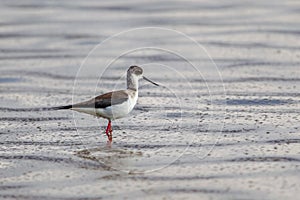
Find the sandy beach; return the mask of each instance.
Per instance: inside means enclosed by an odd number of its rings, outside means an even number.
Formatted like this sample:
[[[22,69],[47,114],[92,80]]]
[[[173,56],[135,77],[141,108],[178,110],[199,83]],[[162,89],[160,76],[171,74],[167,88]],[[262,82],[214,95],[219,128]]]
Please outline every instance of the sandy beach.
[[[106,1],[30,1],[5,0],[0,2],[0,112],[0,199],[52,199],[75,200],[100,199],[296,199],[300,191],[300,28],[300,1],[207,1]],[[38,111],[29,109],[66,105],[83,101],[105,92],[125,88],[126,71],[130,65],[138,65],[142,67],[146,76],[164,87],[156,87],[144,81],[140,81],[138,104],[128,117],[113,121],[113,143],[111,149],[107,145],[105,131],[107,120],[68,110],[58,111]]]

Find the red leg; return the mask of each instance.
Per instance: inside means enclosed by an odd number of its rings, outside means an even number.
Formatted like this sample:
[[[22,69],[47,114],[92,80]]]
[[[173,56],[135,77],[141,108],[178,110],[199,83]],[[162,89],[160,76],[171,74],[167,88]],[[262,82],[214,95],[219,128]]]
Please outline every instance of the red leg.
[[[108,138],[109,142],[112,142],[112,132],[111,121],[109,120],[106,130],[107,131],[105,131]]]
[[[105,132],[107,136],[109,136],[109,132],[111,128],[111,121],[109,121]]]

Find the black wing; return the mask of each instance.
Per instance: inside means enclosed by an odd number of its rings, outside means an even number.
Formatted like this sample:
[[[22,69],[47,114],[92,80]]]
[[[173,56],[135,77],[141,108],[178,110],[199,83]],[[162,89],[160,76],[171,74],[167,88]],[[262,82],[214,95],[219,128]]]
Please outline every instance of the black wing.
[[[120,104],[128,100],[128,95],[125,91],[121,90],[122,91],[116,91],[104,94],[96,97],[88,101],[76,104],[71,107],[89,108],[105,108],[111,106],[111,105]]]

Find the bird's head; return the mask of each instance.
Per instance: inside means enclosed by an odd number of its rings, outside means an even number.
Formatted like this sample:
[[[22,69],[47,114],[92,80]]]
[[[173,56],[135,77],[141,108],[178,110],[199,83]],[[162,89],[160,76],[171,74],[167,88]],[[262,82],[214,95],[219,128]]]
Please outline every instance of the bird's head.
[[[136,77],[139,79],[141,79],[143,76],[143,69],[140,67],[136,66],[132,66],[128,69],[127,73],[128,75]]]
[[[143,79],[157,86],[159,86],[159,85],[149,79],[144,76],[143,75],[143,69],[140,67],[136,66],[132,66],[128,69],[127,74],[127,76],[132,77],[135,79],[140,80],[138,79]]]

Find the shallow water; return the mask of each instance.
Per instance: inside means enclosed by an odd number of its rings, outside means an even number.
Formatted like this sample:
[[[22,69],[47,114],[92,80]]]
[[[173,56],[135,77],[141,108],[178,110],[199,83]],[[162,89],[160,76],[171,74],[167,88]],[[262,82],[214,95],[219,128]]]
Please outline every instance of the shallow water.
[[[125,1],[102,2],[94,1],[7,1],[0,3],[0,90],[1,94],[0,103],[0,199],[139,199],[295,199],[300,187],[299,175],[300,107],[299,79],[300,75],[299,14],[300,4],[296,1],[258,1],[224,1],[220,2],[202,1],[169,2],[153,1],[149,2]],[[105,136],[106,120],[68,111],[31,111],[25,109],[63,105],[84,100],[107,91],[124,88],[125,74],[127,67],[134,64],[142,65],[148,78],[164,86],[160,89],[141,80],[138,105],[129,117],[113,122],[114,140],[111,148],[107,145]],[[185,33],[204,47],[199,49],[184,36],[161,29],[140,29],[118,36],[100,45],[90,54],[94,47],[113,35],[133,28],[150,26],[173,29]],[[217,72],[209,54],[218,67]]]

